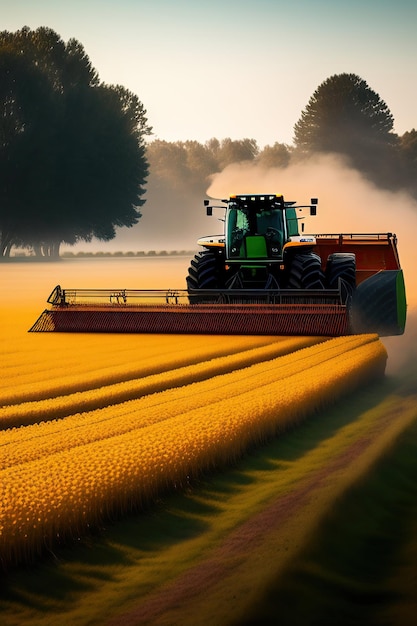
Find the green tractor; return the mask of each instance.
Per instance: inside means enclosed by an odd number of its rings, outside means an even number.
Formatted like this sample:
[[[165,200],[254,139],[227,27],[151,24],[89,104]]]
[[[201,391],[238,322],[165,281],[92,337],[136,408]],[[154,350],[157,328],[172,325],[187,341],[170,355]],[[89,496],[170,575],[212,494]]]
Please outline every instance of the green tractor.
[[[252,302],[281,305],[279,311],[293,317],[296,329],[297,311],[303,310],[304,319],[318,315],[323,307],[336,306],[338,311],[345,310],[346,329],[350,332],[377,332],[382,335],[401,334],[405,331],[406,305],[404,281],[398,255],[396,236],[391,233],[361,234],[333,234],[305,235],[304,225],[297,213],[308,210],[311,216],[316,215],[318,200],[314,197],[308,205],[299,205],[294,201],[285,201],[283,195],[269,194],[248,195],[234,195],[215,206],[205,199],[207,215],[212,215],[213,208],[224,209],[224,231],[223,235],[203,237],[197,241],[203,248],[191,261],[186,280],[190,303],[198,304],[214,302],[245,303]]]
[[[198,241],[203,249],[191,261],[186,278],[187,289],[146,290],[134,289],[63,289],[58,285],[47,300],[53,307],[44,311],[30,330],[34,332],[118,332],[286,335],[310,335],[337,336],[362,333],[377,333],[382,336],[397,335],[404,333],[406,318],[406,304],[404,280],[398,257],[396,236],[391,233],[306,235],[297,213],[309,209],[310,215],[315,216],[318,202],[313,198],[308,206],[285,201],[282,195],[268,194],[231,196],[218,207],[224,210],[224,234],[204,237]],[[206,199],[207,214],[211,216],[214,208]]]
[[[336,285],[339,277],[352,287],[356,284],[354,255],[342,253],[334,254],[328,267],[326,277],[321,258],[315,251],[316,237],[299,233],[299,220],[296,212],[308,208],[311,215],[315,215],[318,202],[314,197],[309,205],[298,205],[294,202],[284,201],[283,195],[236,195],[225,201],[225,231],[223,236],[200,238],[198,242],[205,249],[195,256],[191,263],[187,280],[187,285],[190,293],[196,290],[217,289],[261,290],[286,289],[322,289]],[[205,201],[208,215],[212,214],[213,206],[209,206],[209,201]]]

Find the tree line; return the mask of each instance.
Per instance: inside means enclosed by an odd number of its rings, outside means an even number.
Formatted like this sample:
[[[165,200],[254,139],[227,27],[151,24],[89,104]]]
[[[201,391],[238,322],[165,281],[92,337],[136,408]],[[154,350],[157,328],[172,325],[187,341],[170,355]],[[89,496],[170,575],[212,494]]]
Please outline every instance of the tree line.
[[[317,154],[337,154],[343,156],[347,165],[358,170],[367,178],[380,187],[392,190],[406,190],[417,199],[417,132],[414,128],[400,136],[394,132],[394,119],[386,103],[356,74],[340,74],[328,78],[315,91],[294,127],[294,143],[290,145],[277,142],[260,149],[254,139],[246,139],[234,141],[229,138],[222,140],[212,139],[203,144],[193,141],[178,142],[154,141],[148,145],[147,154],[152,175],[155,179],[155,186],[165,186],[179,190],[191,189],[203,194],[212,175],[233,163],[248,161],[266,168],[283,168]]]
[[[151,140],[152,130],[148,123],[146,110],[136,95],[120,85],[108,85],[101,82],[82,45],[73,38],[66,43],[51,29],[42,27],[32,31],[26,27],[14,33],[0,32],[0,256],[8,256],[13,246],[30,248],[39,256],[58,256],[61,243],[72,244],[97,238],[104,241],[114,238],[118,227],[130,227],[139,222],[145,193],[149,193],[152,211],[160,211],[165,223],[181,220],[179,206],[190,197],[203,197],[211,176],[233,163],[250,161],[266,168],[284,168],[297,161],[319,153],[335,153],[343,155],[347,162],[379,186],[393,190],[404,189],[417,198],[417,131],[413,129],[399,136],[394,132],[394,119],[386,103],[356,74],[339,74],[326,79],[312,95],[294,128],[294,143],[290,145],[277,142],[260,149],[254,139],[211,139],[206,142]],[[166,192],[177,201],[167,209]]]

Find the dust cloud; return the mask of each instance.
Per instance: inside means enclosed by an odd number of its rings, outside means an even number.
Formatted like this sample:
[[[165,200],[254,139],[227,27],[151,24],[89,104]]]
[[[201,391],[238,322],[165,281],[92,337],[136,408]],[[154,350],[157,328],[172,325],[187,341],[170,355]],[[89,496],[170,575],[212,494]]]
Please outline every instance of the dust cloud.
[[[145,204],[141,209],[142,215],[138,225],[134,228],[129,236],[131,242],[136,244],[136,249],[147,249],[152,246],[157,250],[194,250],[198,248],[197,239],[206,233],[209,226],[204,208],[202,194],[192,189],[186,191],[178,189],[171,190],[164,187],[156,187],[151,178]]]
[[[389,353],[389,371],[397,371],[411,360],[417,361],[417,273],[415,269],[417,254],[417,202],[406,193],[392,192],[379,189],[363,177],[358,171],[348,167],[342,158],[335,155],[323,155],[282,169],[278,168],[265,169],[254,164],[246,163],[230,165],[220,173],[213,176],[207,193],[209,197],[222,198],[238,193],[283,193],[285,200],[295,200],[301,204],[308,204],[311,197],[319,197],[317,216],[312,217],[305,211],[305,232],[310,234],[331,233],[381,233],[392,232],[397,235],[400,261],[404,272],[408,306],[406,332],[403,336],[382,339]]]
[[[169,189],[164,185],[159,186],[151,176],[144,204],[140,209],[142,216],[137,224],[130,228],[116,228],[116,237],[109,241],[99,241],[95,239],[91,242],[80,242],[73,246],[63,244],[61,248],[62,252],[101,252],[154,251],[193,251],[198,249],[197,240],[201,236],[211,234],[206,230],[211,227],[207,219],[203,203],[203,194],[192,189],[186,191],[178,189]],[[218,225],[212,224],[217,232],[222,230]]]

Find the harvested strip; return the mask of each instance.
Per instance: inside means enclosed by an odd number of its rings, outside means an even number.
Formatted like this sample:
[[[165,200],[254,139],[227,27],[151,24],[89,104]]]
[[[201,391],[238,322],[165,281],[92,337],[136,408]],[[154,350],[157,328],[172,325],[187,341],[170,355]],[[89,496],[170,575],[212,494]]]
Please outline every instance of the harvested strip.
[[[391,414],[390,405],[377,407],[387,411],[366,421],[368,426],[360,433],[353,428],[347,445],[340,449],[332,447],[328,455],[319,450],[320,463],[305,471],[302,479],[287,492],[278,494],[259,514],[249,518],[225,538],[208,557],[202,559],[173,580],[153,589],[137,598],[135,606],[106,622],[107,626],[129,626],[156,623],[210,626],[214,624],[270,624],[272,616],[279,614],[283,624],[309,623],[306,617],[308,611],[297,611],[290,602],[282,606],[278,601],[286,600],[286,592],[290,585],[283,591],[278,585],[271,588],[271,581],[278,577],[300,576],[300,571],[294,570],[294,562],[300,559],[300,549],[311,544],[314,531],[330,511],[340,507],[342,497],[355,485],[363,485],[368,472],[378,464],[405,433],[414,428],[417,422],[416,399],[399,396]],[[348,604],[351,588],[347,579],[338,578],[331,581],[335,586],[335,591],[343,594]],[[364,598],[356,584],[350,560],[348,566],[355,589],[355,600],[359,605],[357,614],[360,619]],[[318,579],[315,590],[328,599],[328,586]],[[304,598],[313,614],[317,617],[315,601],[315,594]],[[328,623],[329,604],[325,604],[323,611],[316,623]],[[373,595],[382,593],[379,580],[368,591]],[[264,594],[266,589],[270,590],[274,611]],[[410,599],[415,597],[412,579],[409,578]],[[309,579],[305,584],[311,590]],[[366,564],[366,554],[361,559]],[[395,620],[384,623],[397,624]],[[363,526],[369,530],[369,523]]]

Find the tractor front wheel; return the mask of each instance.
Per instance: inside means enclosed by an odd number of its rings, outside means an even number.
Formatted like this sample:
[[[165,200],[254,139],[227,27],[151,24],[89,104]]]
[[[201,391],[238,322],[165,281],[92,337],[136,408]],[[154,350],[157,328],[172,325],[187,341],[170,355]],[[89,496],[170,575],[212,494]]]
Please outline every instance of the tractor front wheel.
[[[210,250],[203,250],[194,256],[191,262],[186,279],[187,287],[189,293],[197,290],[216,289],[220,288],[219,279],[219,256]],[[207,298],[200,297],[193,294],[190,298],[190,302],[196,303],[207,301]]]

